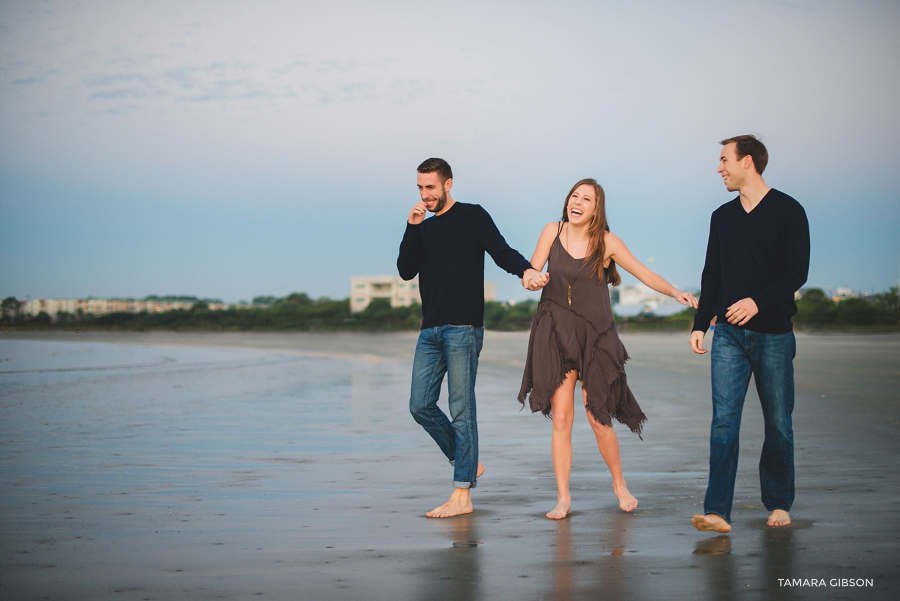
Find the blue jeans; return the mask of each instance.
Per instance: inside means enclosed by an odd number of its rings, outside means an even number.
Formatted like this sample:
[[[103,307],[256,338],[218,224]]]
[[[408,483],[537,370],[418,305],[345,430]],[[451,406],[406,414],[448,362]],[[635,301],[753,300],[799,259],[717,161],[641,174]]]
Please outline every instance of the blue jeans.
[[[421,330],[417,344],[412,373],[410,411],[415,420],[429,433],[454,467],[454,488],[471,488],[476,486],[476,474],[478,459],[478,439],[476,417],[476,406],[474,390],[479,356],[483,342],[483,327],[445,325]],[[450,418],[437,406],[444,374],[448,375],[449,408]]]
[[[742,410],[752,372],[764,415],[765,437],[759,464],[760,482],[763,503],[769,511],[777,509],[790,511],[795,495],[794,478],[792,415],[794,403],[793,359],[797,350],[793,332],[782,334],[767,334],[734,327],[728,324],[716,324],[711,351],[711,369],[713,412],[710,439],[710,477],[704,504],[704,512],[719,515],[730,523],[739,450],[739,434]]]

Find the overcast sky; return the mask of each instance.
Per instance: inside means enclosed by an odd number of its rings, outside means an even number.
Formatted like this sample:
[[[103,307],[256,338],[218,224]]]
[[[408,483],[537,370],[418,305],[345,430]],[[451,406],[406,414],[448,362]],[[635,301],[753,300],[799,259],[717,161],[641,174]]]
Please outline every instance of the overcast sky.
[[[184,294],[233,301],[300,291],[315,297],[347,298],[351,275],[393,274],[408,209],[416,202],[415,167],[430,155],[446,158],[454,168],[454,199],[484,205],[510,244],[529,258],[543,224],[559,219],[564,195],[576,180],[593,176],[606,188],[610,226],[642,261],[679,287],[699,287],[711,211],[732,198],[715,172],[721,138],[747,133],[760,135],[771,153],[765,181],[801,201],[809,216],[813,246],[809,285],[879,292],[897,284],[900,271],[900,196],[893,186],[900,143],[900,1],[839,0],[717,2],[493,1],[135,1],[3,0],[0,14],[0,297],[28,298]],[[487,279],[497,282],[500,299],[532,296],[488,260]]]

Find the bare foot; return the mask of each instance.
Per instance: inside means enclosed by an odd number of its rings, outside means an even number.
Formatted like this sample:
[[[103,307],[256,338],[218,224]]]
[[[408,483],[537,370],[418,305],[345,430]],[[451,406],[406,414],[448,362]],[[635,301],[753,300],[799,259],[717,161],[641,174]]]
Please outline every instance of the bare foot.
[[[430,518],[445,518],[472,513],[473,509],[471,502],[468,488],[455,488],[448,501],[431,511],[426,513],[426,516]]]
[[[634,510],[638,505],[638,500],[632,495],[630,493],[627,488],[623,486],[617,490],[614,486],[614,492],[619,502],[619,506],[623,511],[630,512]]]
[[[711,514],[703,515],[695,514],[691,520],[691,524],[699,531],[725,532],[729,532],[731,528],[730,524],[721,517],[715,514]]]
[[[566,518],[570,513],[570,501],[559,501],[557,505],[554,509],[549,512],[545,514],[547,518],[556,520],[560,520]]]
[[[484,467],[479,461],[477,465],[476,479],[480,477],[484,472]]]
[[[791,521],[789,514],[787,511],[777,509],[772,511],[767,521],[767,526],[774,527],[779,527],[789,525]]]

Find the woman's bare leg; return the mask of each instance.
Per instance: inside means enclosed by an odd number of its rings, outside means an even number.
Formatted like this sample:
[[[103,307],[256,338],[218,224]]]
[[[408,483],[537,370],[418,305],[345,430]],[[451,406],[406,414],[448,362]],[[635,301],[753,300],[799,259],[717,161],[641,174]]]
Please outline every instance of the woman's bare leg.
[[[597,421],[587,408],[586,392],[582,389],[582,395],[588,420],[596,439],[599,451],[611,473],[613,490],[619,502],[620,509],[629,512],[637,508],[638,500],[628,491],[622,471],[620,457],[618,440],[614,430],[611,425],[604,425]]]
[[[572,458],[572,449],[571,436],[574,417],[574,389],[577,376],[575,371],[571,371],[566,374],[565,379],[555,392],[551,400],[552,431],[551,436],[551,454],[558,494],[556,507],[545,515],[551,519],[564,519],[570,512],[571,499],[569,489],[569,480]]]

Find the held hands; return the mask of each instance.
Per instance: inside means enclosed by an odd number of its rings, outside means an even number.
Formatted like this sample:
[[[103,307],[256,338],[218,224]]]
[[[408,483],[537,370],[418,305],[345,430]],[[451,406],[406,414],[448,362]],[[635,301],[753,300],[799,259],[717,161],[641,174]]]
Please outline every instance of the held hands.
[[[749,297],[741,300],[728,307],[725,316],[729,324],[741,326],[745,324],[754,316],[758,313],[758,308],[755,302]]]
[[[532,268],[525,270],[521,282],[524,288],[531,291],[535,291],[539,290],[545,286],[549,280],[549,273],[542,273]]]
[[[424,219],[426,212],[426,207],[425,203],[420,201],[413,206],[408,215],[408,223],[414,225],[421,224]]]

